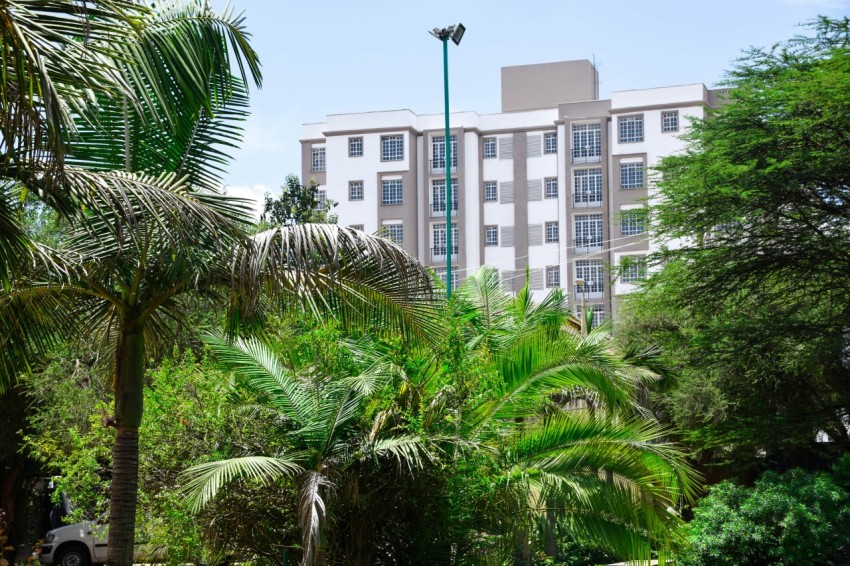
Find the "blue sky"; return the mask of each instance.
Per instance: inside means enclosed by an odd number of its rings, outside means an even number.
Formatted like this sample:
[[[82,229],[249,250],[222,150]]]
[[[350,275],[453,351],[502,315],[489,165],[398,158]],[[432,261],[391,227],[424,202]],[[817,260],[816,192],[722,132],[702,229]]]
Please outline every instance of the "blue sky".
[[[406,108],[418,113],[443,112],[441,46],[426,30],[462,22],[468,30],[460,46],[450,45],[449,61],[452,110],[472,110],[486,114],[500,111],[500,66],[595,58],[600,69],[600,97],[607,98],[612,91],[701,82],[713,87],[748,46],[767,46],[805,31],[799,25],[821,14],[834,17],[850,14],[850,0],[716,0],[708,2],[685,0],[506,1],[502,0],[406,1],[365,0],[353,1],[232,0],[233,5],[244,14],[263,66],[264,86],[252,94],[252,115],[246,125],[246,138],[224,178],[230,194],[260,198],[266,190],[276,194],[288,172],[300,173],[301,123],[322,122],[327,114]]]

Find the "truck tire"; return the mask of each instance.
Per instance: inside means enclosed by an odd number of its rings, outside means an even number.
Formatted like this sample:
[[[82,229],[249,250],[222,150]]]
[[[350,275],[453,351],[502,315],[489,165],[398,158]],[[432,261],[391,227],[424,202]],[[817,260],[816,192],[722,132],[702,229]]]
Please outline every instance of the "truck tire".
[[[54,559],[54,566],[91,566],[91,561],[88,550],[84,545],[78,544],[70,544],[60,548]]]

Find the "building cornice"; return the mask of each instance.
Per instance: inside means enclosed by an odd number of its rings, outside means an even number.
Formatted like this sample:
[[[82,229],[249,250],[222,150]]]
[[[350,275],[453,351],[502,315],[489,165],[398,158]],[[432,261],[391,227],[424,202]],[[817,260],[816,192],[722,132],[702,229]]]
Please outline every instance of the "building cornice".
[[[660,104],[639,106],[619,108],[609,110],[609,114],[613,115],[637,113],[646,111],[664,109],[698,107],[709,107],[708,101],[702,100],[693,100],[695,101],[677,102],[673,102],[665,104]]]

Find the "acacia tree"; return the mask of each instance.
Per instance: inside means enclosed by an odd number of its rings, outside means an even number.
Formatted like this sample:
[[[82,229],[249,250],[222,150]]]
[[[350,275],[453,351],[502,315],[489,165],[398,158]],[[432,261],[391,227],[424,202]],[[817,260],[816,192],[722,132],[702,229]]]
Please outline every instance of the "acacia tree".
[[[651,211],[653,235],[660,240],[678,240],[678,244],[654,256],[661,268],[649,281],[643,293],[630,298],[623,328],[634,336],[650,334],[667,346],[668,361],[683,373],[661,409],[689,429],[702,446],[734,459],[737,470],[776,459],[779,465],[803,463],[826,447],[814,445],[818,431],[825,431],[845,451],[850,444],[844,420],[850,403],[846,385],[850,375],[846,364],[847,322],[850,312],[850,285],[846,276],[850,267],[850,166],[847,133],[850,123],[850,18],[834,20],[823,18],[809,24],[809,33],[766,49],[749,49],[726,76],[730,88],[726,103],[691,125],[685,153],[664,158],[659,167],[658,198]],[[730,455],[728,447],[738,447],[742,452]]]

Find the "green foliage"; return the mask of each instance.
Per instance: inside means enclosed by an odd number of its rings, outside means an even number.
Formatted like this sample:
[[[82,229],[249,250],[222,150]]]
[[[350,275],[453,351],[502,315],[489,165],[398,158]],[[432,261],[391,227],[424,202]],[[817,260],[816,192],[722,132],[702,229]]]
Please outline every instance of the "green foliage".
[[[850,493],[840,487],[830,475],[825,473],[809,474],[797,469],[782,474],[767,471],[750,489],[727,481],[716,485],[695,510],[695,517],[689,526],[691,549],[681,560],[682,564],[705,566],[721,565],[754,566],[792,564],[805,565],[825,564],[847,545],[850,538]]]
[[[328,212],[338,204],[330,198],[321,203],[318,196],[319,186],[315,179],[311,179],[308,185],[302,185],[297,175],[290,174],[285,177],[285,183],[281,188],[280,198],[275,199],[267,192],[264,198],[264,209],[261,215],[261,223],[271,226],[294,225],[309,223],[325,223],[336,224],[336,215]]]
[[[722,466],[744,478],[768,467],[791,467],[834,458],[834,452],[850,451],[850,438],[842,419],[850,404],[846,322],[850,314],[850,298],[847,224],[850,219],[850,147],[846,142],[850,109],[850,19],[821,19],[811,24],[808,36],[790,39],[769,49],[750,49],[727,76],[731,86],[726,103],[691,124],[686,152],[663,159],[658,169],[658,201],[650,208],[654,235],[661,240],[677,240],[676,245],[653,256],[657,269],[641,292],[626,299],[619,330],[624,340],[650,339],[664,351],[664,361],[676,376],[653,394],[657,413],[679,426],[707,465]],[[828,446],[814,442],[820,430],[834,441]]]

